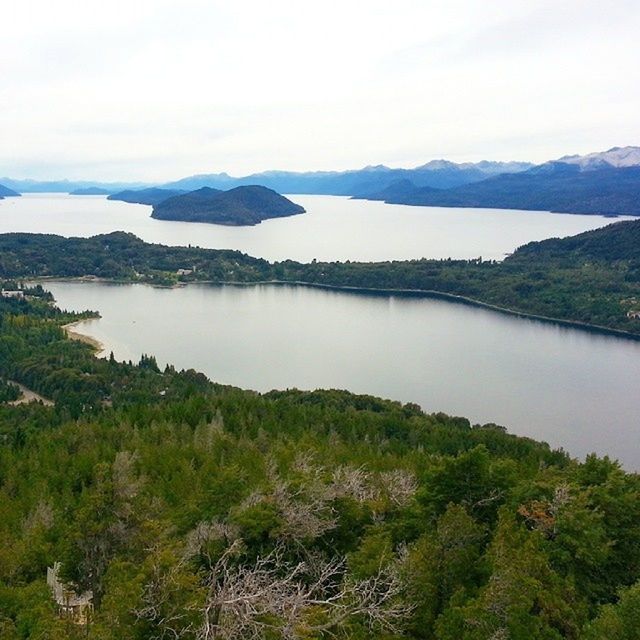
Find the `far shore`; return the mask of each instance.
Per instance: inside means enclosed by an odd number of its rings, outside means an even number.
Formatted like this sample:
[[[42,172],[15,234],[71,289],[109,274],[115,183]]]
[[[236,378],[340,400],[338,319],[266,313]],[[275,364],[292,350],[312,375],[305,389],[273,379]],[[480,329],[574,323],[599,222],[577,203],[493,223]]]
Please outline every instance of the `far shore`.
[[[381,296],[418,297],[439,299],[470,306],[483,308],[504,314],[561,326],[569,327],[595,333],[640,341],[640,335],[623,330],[579,321],[545,316],[500,306],[462,295],[442,292],[436,290],[379,288],[342,285],[335,285],[302,281],[265,280],[249,282],[204,280],[182,281],[167,285],[161,285],[143,281],[121,280],[93,277],[50,277],[32,277],[29,281],[87,282],[117,284],[140,284],[153,287],[170,289],[199,284],[246,287],[263,285],[280,286],[299,286],[346,293]],[[92,345],[99,353],[104,351],[104,345],[93,338],[67,330],[70,338],[80,340]],[[65,325],[65,328],[74,326],[84,319]]]

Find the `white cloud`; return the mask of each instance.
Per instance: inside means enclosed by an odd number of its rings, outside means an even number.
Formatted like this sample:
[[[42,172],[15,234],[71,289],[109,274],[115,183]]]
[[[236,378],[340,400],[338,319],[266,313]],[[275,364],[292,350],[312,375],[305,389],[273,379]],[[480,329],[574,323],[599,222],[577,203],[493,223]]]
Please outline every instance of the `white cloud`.
[[[0,141],[0,175],[108,179],[169,179],[192,173],[226,170],[236,174],[272,168],[299,169],[346,168],[381,162],[411,167],[435,157],[543,160],[568,153],[586,152],[618,144],[638,144],[637,107],[640,102],[640,83],[635,82],[639,62],[640,4],[622,0],[600,3],[589,0],[546,1],[468,0],[334,2],[162,0],[105,3],[31,0],[8,8],[0,48]]]

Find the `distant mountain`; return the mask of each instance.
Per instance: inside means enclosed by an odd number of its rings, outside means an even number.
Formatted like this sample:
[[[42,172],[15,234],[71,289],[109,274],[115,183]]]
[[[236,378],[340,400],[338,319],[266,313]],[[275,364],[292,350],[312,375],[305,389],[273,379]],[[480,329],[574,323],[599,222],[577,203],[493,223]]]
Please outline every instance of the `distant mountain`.
[[[168,189],[153,187],[139,190],[126,190],[111,194],[107,199],[147,205],[156,205],[169,198],[187,193],[187,191],[175,189]]]
[[[565,156],[556,161],[560,163],[576,165],[582,170],[590,170],[613,167],[620,168],[640,166],[640,147],[630,146],[625,147],[614,147],[604,152],[596,152],[581,156],[579,155]]]
[[[632,270],[626,273],[625,280],[631,283],[639,281],[640,273],[640,228],[640,220],[632,220],[614,223],[598,229],[585,232],[574,236],[563,238],[551,238],[546,240],[531,242],[520,247],[507,259],[509,263],[540,261],[559,260],[580,264],[586,261],[600,260],[612,263],[619,261],[632,261]]]
[[[112,191],[99,187],[92,186],[94,187],[89,187],[76,189],[70,192],[70,195],[86,196],[105,195],[109,195]]]
[[[0,184],[0,199],[1,199],[5,197],[13,197],[20,196],[20,193],[17,192],[12,189],[7,187],[2,184]]]
[[[529,163],[505,162],[484,162],[458,164],[443,160],[435,160],[414,169],[394,169],[382,165],[368,166],[363,169],[339,172],[327,171],[301,173],[281,171],[270,171],[237,178],[232,177],[225,173],[192,176],[163,185],[167,188],[194,190],[204,186],[225,190],[237,186],[258,184],[282,193],[297,194],[313,194],[362,196],[381,190],[400,180],[409,180],[419,187],[448,188],[479,181],[498,174],[523,171],[535,166]]]
[[[141,188],[150,186],[150,183],[133,182],[135,183],[121,182],[116,182],[110,183],[106,182],[61,180],[57,181],[40,181],[29,179],[22,179],[0,178],[0,182],[8,187],[21,193],[71,193],[80,189],[91,188],[99,188],[104,189],[109,193],[129,188]]]
[[[414,183],[407,179],[401,179],[393,182],[381,190],[361,195],[354,195],[352,199],[359,199],[374,200],[388,202],[398,202],[417,192],[426,193],[430,191],[434,191],[439,192],[440,190],[429,187],[417,187]]]
[[[205,187],[185,194],[172,197],[154,206],[152,217],[157,219],[202,222],[227,225],[254,225],[266,219],[304,213],[305,209],[272,190],[262,186],[250,185],[239,187],[226,191]]]
[[[407,183],[397,186],[384,200],[389,203],[431,206],[490,208],[499,208],[548,211],[570,213],[613,215],[640,215],[640,166],[625,166],[618,168],[609,163],[596,167],[593,162],[570,162],[553,161],[516,174],[503,174],[478,182],[444,190],[413,188]],[[380,195],[385,196],[385,192],[368,194],[370,199],[380,199]]]

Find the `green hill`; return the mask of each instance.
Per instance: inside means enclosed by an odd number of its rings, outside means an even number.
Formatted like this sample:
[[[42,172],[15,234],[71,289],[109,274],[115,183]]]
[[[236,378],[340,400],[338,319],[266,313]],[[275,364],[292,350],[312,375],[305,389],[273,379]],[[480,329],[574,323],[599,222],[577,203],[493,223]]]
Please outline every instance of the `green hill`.
[[[185,194],[172,197],[154,206],[152,217],[157,219],[196,222],[203,222],[227,225],[255,225],[266,219],[289,216],[303,213],[305,209],[272,190],[261,186],[251,185],[237,187],[226,192],[206,187]]]
[[[89,345],[69,340],[61,326],[79,317],[55,309],[43,289],[27,289],[28,299],[0,299],[0,380],[15,380],[52,400],[55,404],[0,405],[0,637],[7,640],[80,640],[211,639],[480,640],[497,639],[592,640],[637,638],[637,615],[640,605],[640,476],[624,472],[616,462],[591,456],[582,464],[540,442],[512,436],[496,425],[471,425],[467,419],[422,411],[420,407],[337,390],[252,392],[215,384],[194,370],[159,369],[153,356],[143,355],[138,363],[95,358]],[[61,614],[46,583],[47,569],[60,561],[59,578],[77,593],[89,592],[94,610],[86,627]]]

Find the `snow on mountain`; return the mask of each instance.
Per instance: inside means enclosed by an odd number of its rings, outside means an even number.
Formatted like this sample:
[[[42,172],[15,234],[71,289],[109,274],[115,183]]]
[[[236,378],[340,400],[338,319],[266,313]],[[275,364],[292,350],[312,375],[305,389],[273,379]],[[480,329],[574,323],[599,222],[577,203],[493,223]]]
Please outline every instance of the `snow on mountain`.
[[[624,147],[615,147],[603,152],[596,152],[580,156],[578,155],[564,156],[557,161],[562,163],[578,165],[584,170],[603,168],[609,166],[618,168],[640,166],[640,147],[628,146]]]

